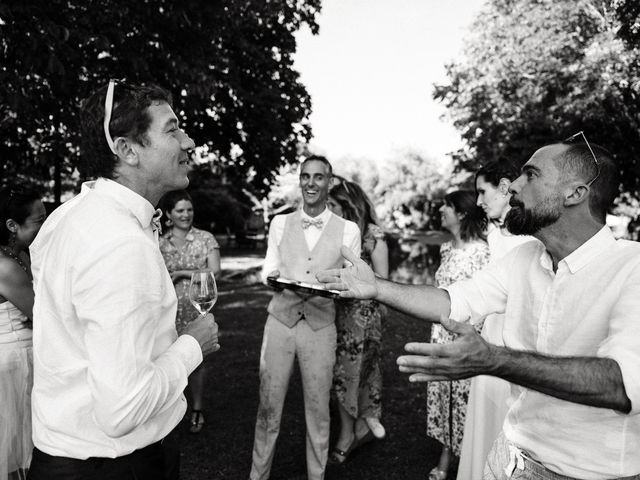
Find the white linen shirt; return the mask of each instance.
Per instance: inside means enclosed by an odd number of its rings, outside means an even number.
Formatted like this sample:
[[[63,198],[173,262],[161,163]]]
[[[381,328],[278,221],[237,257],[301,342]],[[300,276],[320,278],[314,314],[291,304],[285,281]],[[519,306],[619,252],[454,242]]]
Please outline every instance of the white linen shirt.
[[[590,480],[624,477],[640,473],[640,298],[640,244],[617,242],[608,228],[604,227],[598,233],[560,262],[554,274],[550,257],[541,242],[528,242],[514,249],[500,261],[466,280],[447,287],[451,300],[451,317],[459,321],[492,313],[505,313],[503,338],[506,346],[512,349],[534,351],[553,356],[594,356],[614,359],[620,367],[626,392],[633,406],[629,414],[569,402],[514,384],[511,389],[511,405],[503,427],[505,435],[510,441],[551,470],[566,476]]]
[[[174,287],[167,271],[151,226],[154,208],[147,200],[117,182],[100,179],[83,185],[81,193],[57,209],[46,221],[31,247],[35,297],[34,310],[34,384],[32,396],[33,438],[35,447],[50,455],[84,459],[91,457],[119,457],[160,440],[170,432],[183,417],[186,407],[183,391],[187,384],[187,377],[202,360],[201,348],[194,337],[186,335],[177,337],[175,322],[177,303]]]
[[[263,283],[265,282],[268,275],[274,271],[279,269],[281,264],[279,251],[278,247],[282,239],[285,227],[286,219],[286,215],[276,215],[270,224],[267,249],[261,275]],[[306,242],[310,251],[314,248],[333,213],[327,207],[321,214],[315,217],[311,217],[301,209],[301,218],[311,220],[322,219],[323,223],[322,229],[311,226],[303,230]],[[345,246],[351,249],[358,258],[361,252],[361,240],[360,231],[357,225],[353,222],[345,220],[345,224],[342,243]]]

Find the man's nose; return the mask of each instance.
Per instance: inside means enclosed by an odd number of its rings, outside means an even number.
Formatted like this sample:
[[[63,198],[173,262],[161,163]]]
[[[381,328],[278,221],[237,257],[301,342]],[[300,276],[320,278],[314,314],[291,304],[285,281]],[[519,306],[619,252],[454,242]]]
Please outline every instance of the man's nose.
[[[521,175],[510,184],[508,188],[508,192],[513,195],[513,194],[517,194],[519,190],[522,177],[522,175]]]
[[[195,148],[195,143],[188,134],[187,135],[185,131],[183,138],[181,142],[181,146],[183,150],[190,150]]]

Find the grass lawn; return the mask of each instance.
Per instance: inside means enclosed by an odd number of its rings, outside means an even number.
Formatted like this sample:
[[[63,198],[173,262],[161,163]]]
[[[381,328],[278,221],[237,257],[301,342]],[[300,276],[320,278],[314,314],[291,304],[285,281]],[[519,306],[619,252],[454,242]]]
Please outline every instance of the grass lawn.
[[[250,469],[255,419],[258,403],[259,380],[258,375],[259,354],[267,305],[271,295],[268,288],[260,284],[247,285],[221,282],[219,301],[213,309],[220,327],[222,349],[205,360],[208,371],[204,410],[207,423],[200,434],[188,434],[186,419],[178,428],[182,452],[181,471],[183,480],[247,480]],[[436,464],[440,448],[438,443],[425,437],[425,385],[413,385],[396,369],[395,360],[408,340],[428,340],[429,330],[426,324],[390,310],[384,326],[384,388],[382,424],[387,428],[387,438],[362,447],[342,466],[328,468],[326,480],[386,479],[426,480],[429,470]],[[271,476],[272,480],[306,479],[304,410],[299,375],[296,370],[289,388]],[[332,427],[332,445],[337,429]]]

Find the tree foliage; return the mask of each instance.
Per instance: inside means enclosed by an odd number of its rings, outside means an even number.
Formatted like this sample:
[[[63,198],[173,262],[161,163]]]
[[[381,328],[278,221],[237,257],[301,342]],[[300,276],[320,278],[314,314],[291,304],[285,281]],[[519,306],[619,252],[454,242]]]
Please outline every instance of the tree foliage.
[[[583,129],[588,139],[609,149],[617,159],[623,174],[623,188],[627,191],[638,191],[640,184],[640,52],[638,45],[640,31],[638,2],[633,0],[490,0],[475,22],[466,43],[464,59],[447,67],[448,83],[434,87],[434,97],[448,106],[448,113],[469,147],[454,154],[455,168],[473,170],[480,164],[503,156],[518,164],[524,163],[536,149],[545,144],[557,142]]]
[[[157,83],[173,92],[175,110],[181,116],[185,130],[212,154],[228,179],[243,181],[247,176],[255,190],[264,191],[279,166],[296,160],[298,144],[309,138],[310,98],[292,65],[296,46],[294,34],[304,23],[317,32],[316,16],[320,8],[320,0],[185,0],[178,2],[167,0],[142,0],[135,2],[123,0],[26,0],[0,4],[0,120],[2,176],[24,173],[44,179],[50,178],[52,165],[57,163],[67,175],[78,165],[77,114],[80,99],[110,78],[124,78],[133,82]]]

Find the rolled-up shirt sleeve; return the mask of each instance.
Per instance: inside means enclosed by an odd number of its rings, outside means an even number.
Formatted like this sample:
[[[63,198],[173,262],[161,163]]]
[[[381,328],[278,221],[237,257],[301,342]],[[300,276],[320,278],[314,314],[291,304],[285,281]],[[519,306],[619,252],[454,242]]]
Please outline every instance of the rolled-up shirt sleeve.
[[[153,246],[137,237],[122,237],[117,241],[90,255],[81,255],[75,265],[72,299],[79,320],[83,325],[83,341],[87,354],[87,371],[89,387],[93,400],[95,420],[106,435],[116,438],[127,434],[179,400],[187,383],[188,376],[202,361],[201,349],[196,339],[185,334],[176,340],[173,323],[161,322],[162,312],[172,300],[168,295],[176,295],[170,282],[166,281],[167,272],[159,261]],[[169,348],[156,348],[159,341],[167,342]]]
[[[450,318],[460,322],[468,321],[473,324],[481,322],[487,315],[495,313],[504,313],[508,295],[508,268],[509,258],[506,257],[485,269],[475,272],[471,278],[454,283],[444,288],[449,294],[451,305]]]
[[[270,225],[268,237],[267,248],[261,274],[262,283],[266,282],[267,276],[274,271],[280,269],[280,256],[278,246],[283,233],[286,217],[282,216],[275,216]]]
[[[640,310],[640,266],[636,266],[631,272],[620,293],[619,298],[611,312],[608,335],[598,349],[597,355],[601,357],[610,358],[617,362],[621,371],[626,394],[630,401],[632,408],[630,414],[640,414],[640,321],[638,317]]]
[[[360,257],[361,253],[361,233],[359,227],[354,222],[346,221],[345,226],[343,237],[343,245],[351,249],[356,256]]]

